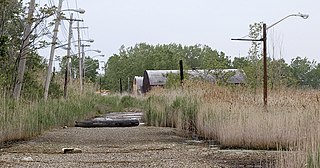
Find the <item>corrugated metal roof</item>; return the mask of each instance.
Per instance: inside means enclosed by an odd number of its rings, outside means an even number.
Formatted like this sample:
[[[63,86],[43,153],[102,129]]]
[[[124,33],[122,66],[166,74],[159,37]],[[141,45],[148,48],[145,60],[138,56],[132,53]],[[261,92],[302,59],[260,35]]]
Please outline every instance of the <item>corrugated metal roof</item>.
[[[215,82],[216,80],[216,75],[220,73],[224,74],[228,72],[235,72],[235,74],[228,79],[227,82],[230,83],[244,83],[245,79],[245,75],[238,69],[224,69],[222,70],[190,70],[186,71],[190,76],[190,78],[201,78],[207,80],[211,82]],[[165,85],[167,79],[167,75],[171,73],[175,74],[179,74],[179,70],[146,70],[147,73],[149,78],[150,84],[152,86],[160,86]]]
[[[180,73],[179,72],[179,70],[146,70],[149,78],[150,85],[153,86],[161,86],[165,84],[167,79],[167,75],[171,73],[176,74]]]

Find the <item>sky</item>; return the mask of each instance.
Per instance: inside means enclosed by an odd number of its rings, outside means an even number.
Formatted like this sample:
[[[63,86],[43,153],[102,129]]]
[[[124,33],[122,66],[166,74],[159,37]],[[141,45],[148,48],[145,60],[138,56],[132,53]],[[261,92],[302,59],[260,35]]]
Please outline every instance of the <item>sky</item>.
[[[225,53],[232,58],[240,56],[247,56],[251,43],[240,41],[232,41],[231,38],[241,38],[249,33],[249,25],[256,22],[263,22],[270,25],[291,14],[295,14],[299,12],[310,15],[308,19],[303,19],[300,17],[290,17],[268,30],[268,55],[277,59],[284,58],[288,63],[297,56],[306,57],[310,60],[314,60],[320,63],[320,13],[319,8],[320,4],[320,0],[241,0],[168,0],[64,0],[63,5],[64,9],[70,9],[81,8],[86,10],[85,15],[75,14],[75,16],[84,20],[82,26],[90,27],[82,33],[83,39],[88,38],[95,40],[90,49],[99,49],[106,57],[98,59],[106,62],[109,57],[119,52],[119,48],[123,45],[129,47],[142,42],[150,44],[164,44],[175,43],[185,45],[205,44],[217,50]],[[61,32],[59,32],[59,38],[62,42],[66,40],[66,29],[68,26],[68,21],[61,24]],[[58,0],[37,0],[40,5],[47,3],[53,3],[57,4]],[[57,53],[61,53],[66,52],[58,50]],[[46,50],[42,50],[41,53],[46,53]],[[67,17],[70,12],[66,12]],[[94,55],[93,53],[87,54]]]

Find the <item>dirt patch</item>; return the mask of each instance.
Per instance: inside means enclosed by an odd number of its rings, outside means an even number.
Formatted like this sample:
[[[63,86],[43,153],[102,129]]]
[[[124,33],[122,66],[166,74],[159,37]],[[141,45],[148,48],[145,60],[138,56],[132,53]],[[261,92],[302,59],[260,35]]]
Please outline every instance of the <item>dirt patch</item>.
[[[177,130],[170,128],[166,128],[139,126],[137,127],[113,128],[87,128],[69,127],[66,129],[57,129],[47,132],[40,136],[25,142],[13,145],[0,151],[0,167],[191,167],[265,167],[274,160],[272,152],[261,151],[221,150],[211,142],[207,141],[195,141],[187,137],[179,136]],[[62,148],[81,148],[82,153],[68,154],[63,154]]]

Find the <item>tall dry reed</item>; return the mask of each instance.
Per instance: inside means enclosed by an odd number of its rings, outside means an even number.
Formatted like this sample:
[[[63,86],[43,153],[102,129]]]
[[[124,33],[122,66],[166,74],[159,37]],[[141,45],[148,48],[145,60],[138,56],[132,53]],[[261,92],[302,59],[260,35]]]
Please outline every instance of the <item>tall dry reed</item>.
[[[319,100],[320,92],[315,90],[302,90],[285,88],[276,90],[269,91],[268,104],[267,108],[263,106],[262,92],[254,93],[244,87],[239,86],[227,87],[221,87],[202,82],[187,82],[184,86],[182,90],[167,90],[157,89],[149,94],[149,107],[146,113],[146,118],[150,125],[165,126],[171,126],[192,131],[202,137],[218,141],[222,147],[231,148],[264,149],[276,149],[285,151],[281,156],[278,163],[278,167],[298,167],[305,166],[314,167],[313,165],[319,166],[320,158],[319,150],[320,140],[320,104]]]

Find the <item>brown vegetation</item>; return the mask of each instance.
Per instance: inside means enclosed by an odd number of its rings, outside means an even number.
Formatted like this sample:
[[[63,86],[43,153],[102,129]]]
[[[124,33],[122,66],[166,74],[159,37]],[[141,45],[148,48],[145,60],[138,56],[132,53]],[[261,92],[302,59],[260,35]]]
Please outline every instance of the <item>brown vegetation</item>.
[[[170,126],[188,130],[193,132],[199,136],[218,141],[222,147],[229,148],[264,149],[274,149],[286,151],[279,160],[279,167],[314,167],[319,166],[319,136],[320,124],[319,120],[320,106],[319,100],[320,92],[315,90],[301,90],[284,88],[270,91],[268,99],[268,106],[264,108],[262,98],[262,93],[255,94],[245,88],[240,86],[230,87],[222,87],[200,82],[187,83],[183,86],[183,90],[166,90],[158,89],[149,94],[149,99],[150,107],[146,115],[147,120],[151,125],[164,126]]]

